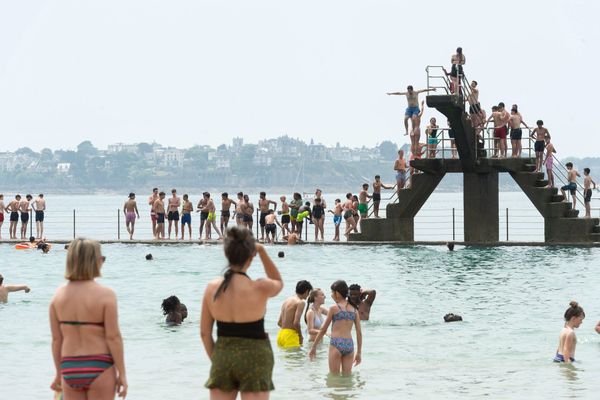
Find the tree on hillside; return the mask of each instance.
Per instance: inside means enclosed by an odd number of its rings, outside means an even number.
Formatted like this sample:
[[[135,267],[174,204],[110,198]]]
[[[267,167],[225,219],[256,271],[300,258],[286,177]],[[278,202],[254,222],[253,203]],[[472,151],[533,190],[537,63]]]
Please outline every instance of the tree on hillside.
[[[139,143],[137,146],[138,151],[143,154],[148,153],[152,153],[153,151],[153,147],[152,145],[148,143],[142,142],[143,143]]]
[[[384,159],[389,161],[394,160],[397,156],[398,148],[396,144],[390,141],[383,141],[378,147],[380,154]]]
[[[98,149],[94,147],[94,146],[91,141],[87,140],[82,142],[77,146],[77,153],[85,157],[89,157],[94,156],[98,154]]]
[[[19,155],[23,155],[31,157],[34,157],[38,154],[28,147],[23,147],[18,149],[15,152],[15,154]]]

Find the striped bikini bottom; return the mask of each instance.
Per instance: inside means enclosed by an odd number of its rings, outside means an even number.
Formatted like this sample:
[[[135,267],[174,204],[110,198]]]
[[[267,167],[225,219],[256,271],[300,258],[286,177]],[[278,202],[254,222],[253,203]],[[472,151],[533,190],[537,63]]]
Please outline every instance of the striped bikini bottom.
[[[61,374],[66,383],[73,389],[81,391],[87,391],[95,379],[114,364],[113,358],[109,353],[102,355],[95,355],[79,356],[63,357],[60,364]]]

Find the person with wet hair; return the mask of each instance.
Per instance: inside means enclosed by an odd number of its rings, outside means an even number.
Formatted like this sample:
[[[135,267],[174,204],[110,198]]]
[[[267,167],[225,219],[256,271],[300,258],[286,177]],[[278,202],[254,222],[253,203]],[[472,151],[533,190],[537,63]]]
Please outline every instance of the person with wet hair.
[[[306,310],[304,314],[304,320],[307,325],[307,332],[309,337],[309,341],[313,342],[318,334],[321,327],[328,312],[327,308],[323,305],[325,301],[325,295],[321,289],[317,288],[312,290],[311,291],[306,302]]]
[[[362,340],[360,321],[358,314],[358,306],[350,299],[348,286],[344,280],[338,280],[331,285],[332,297],[336,305],[329,308],[327,317],[314,341],[309,353],[309,357],[313,360],[316,355],[316,349],[318,344],[326,333],[331,323],[332,325],[329,353],[329,365],[330,373],[338,375],[348,375],[351,373],[353,364],[357,365],[361,363]],[[355,353],[354,342],[352,338],[352,327],[355,326],[357,344]]]
[[[268,300],[281,292],[283,285],[280,273],[263,246],[256,242],[251,232],[247,228],[233,227],[228,230],[224,240],[224,252],[229,264],[223,276],[208,283],[203,296],[200,328],[202,341],[207,355],[211,363],[210,375],[205,385],[210,390],[210,399],[235,399],[238,392],[242,392],[242,398],[268,399],[270,391],[274,389],[272,378],[274,359],[269,339],[264,329],[264,318]],[[266,278],[254,280],[246,275],[256,254],[261,258]],[[215,322],[217,326],[217,341],[215,342],[212,335]]]
[[[187,307],[184,303],[180,303],[179,309],[179,313],[181,314],[182,323],[188,316],[188,312]]]
[[[585,317],[585,313],[582,307],[575,301],[571,301],[569,308],[565,311],[564,316],[565,324],[559,335],[559,343],[557,351],[553,361],[563,363],[571,363],[575,361],[575,353],[577,341],[575,329],[579,328]]]
[[[600,334],[600,320],[595,327],[595,331],[599,334]]]
[[[180,325],[183,319],[181,312],[181,305],[180,301],[177,296],[173,295],[163,300],[161,307],[166,318],[165,323],[172,325]]]
[[[301,280],[296,285],[295,294],[286,299],[281,306],[281,310],[278,322],[278,326],[281,328],[278,334],[277,341],[278,346],[285,349],[297,348],[301,347],[303,340],[300,321],[304,310],[305,301],[313,288],[309,281]]]
[[[375,300],[376,296],[376,290],[372,289],[361,289],[361,286],[357,284],[353,284],[349,286],[349,297],[352,302],[357,305],[360,317],[361,320],[365,321],[369,320],[370,312],[372,306]]]

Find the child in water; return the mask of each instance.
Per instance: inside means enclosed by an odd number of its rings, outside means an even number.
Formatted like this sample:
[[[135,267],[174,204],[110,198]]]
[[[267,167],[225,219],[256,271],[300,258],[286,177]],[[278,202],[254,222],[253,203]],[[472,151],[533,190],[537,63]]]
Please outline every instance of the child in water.
[[[178,297],[173,295],[163,300],[162,305],[163,315],[166,315],[165,323],[172,325],[177,325],[181,324],[184,318],[182,313],[185,312],[185,316],[187,317],[187,309],[184,304],[185,311],[182,310],[182,304],[178,298]]]
[[[357,365],[361,363],[362,336],[357,306],[350,301],[348,285],[342,280],[338,280],[331,285],[332,297],[336,304],[330,307],[326,318],[317,336],[314,341],[308,356],[312,359],[316,356],[316,347],[326,333],[330,324],[333,324],[329,350],[329,363],[330,373],[337,374],[350,375],[353,364]],[[354,343],[352,337],[352,326],[354,326],[356,331],[357,346],[355,353]]]
[[[554,362],[567,363],[571,363],[575,361],[574,357],[577,340],[574,329],[579,328],[585,317],[585,311],[580,307],[576,301],[571,301],[570,306],[566,311],[564,315],[565,323],[564,327],[561,331],[559,337],[559,344],[556,355],[553,360]]]

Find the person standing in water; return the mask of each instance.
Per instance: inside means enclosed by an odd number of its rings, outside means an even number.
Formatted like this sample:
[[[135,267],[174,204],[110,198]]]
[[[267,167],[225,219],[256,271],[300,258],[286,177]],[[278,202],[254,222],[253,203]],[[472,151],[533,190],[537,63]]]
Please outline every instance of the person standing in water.
[[[302,347],[303,339],[300,322],[304,309],[305,300],[313,288],[309,281],[301,280],[296,284],[295,294],[284,301],[281,307],[280,318],[279,316],[278,325],[281,328],[278,334],[277,341],[278,346],[286,349]]]
[[[313,342],[318,334],[322,326],[328,311],[326,307],[324,307],[325,295],[321,289],[317,288],[311,291],[307,299],[306,306],[306,310],[304,316],[304,320],[307,325],[307,332],[310,342]]]
[[[565,324],[559,335],[559,343],[557,352],[553,360],[554,362],[567,363],[571,363],[575,361],[575,353],[577,341],[575,329],[580,327],[585,317],[585,312],[578,304],[576,301],[571,301],[569,307],[564,314]]]
[[[236,399],[238,391],[242,393],[242,398],[261,399],[269,399],[269,391],[274,390],[272,379],[274,359],[270,342],[264,328],[264,318],[269,298],[277,296],[283,288],[282,278],[277,268],[262,245],[255,242],[252,232],[244,228],[234,227],[228,230],[224,240],[224,250],[229,266],[223,277],[213,280],[208,284],[203,295],[200,329],[201,337],[207,356],[211,363],[210,375],[205,385],[210,391],[210,399]],[[252,280],[247,273],[256,254],[261,258],[266,278]],[[217,328],[217,342],[213,338],[213,328],[216,320]]]
[[[135,227],[136,215],[139,220],[139,214],[135,197],[135,193],[130,193],[127,200],[124,204],[123,211],[125,215],[126,227],[127,231],[129,234],[131,240],[133,240],[133,236]]]
[[[376,290],[372,289],[368,289],[362,290],[360,285],[356,284],[349,285],[349,299],[357,306],[360,317],[360,319],[365,321],[369,320],[371,308],[375,300],[376,296]]]
[[[98,242],[85,239],[76,239],[70,243],[67,255],[65,278],[69,281],[57,290],[50,304],[50,323],[52,338],[52,351],[56,372],[51,388],[56,391],[63,391],[64,399],[113,399],[116,391],[120,397],[125,398],[128,387],[124,359],[123,343],[118,322],[117,299],[114,291],[97,283],[94,279],[101,276],[100,271],[105,261]]]
[[[358,314],[357,306],[351,302],[348,296],[348,287],[345,281],[339,280],[331,284],[332,295],[335,305],[329,308],[328,314],[319,332],[314,341],[309,353],[309,357],[313,360],[316,355],[316,349],[318,344],[326,333],[330,324],[333,324],[331,335],[329,351],[329,365],[330,373],[338,375],[350,375],[353,365],[359,365],[361,361],[362,341],[362,335],[360,321]],[[357,344],[355,353],[354,342],[352,338],[352,327],[354,326],[356,334]]]
[[[30,292],[30,288],[26,285],[3,285],[3,282],[4,278],[0,273],[0,303],[7,303],[8,301],[8,294],[14,292],[21,291],[25,291],[23,292],[28,293]]]

